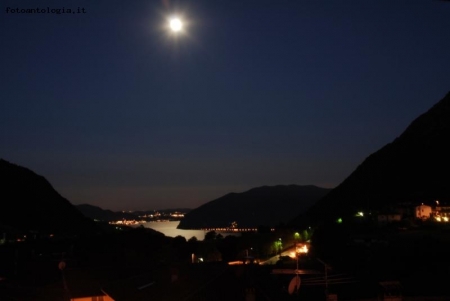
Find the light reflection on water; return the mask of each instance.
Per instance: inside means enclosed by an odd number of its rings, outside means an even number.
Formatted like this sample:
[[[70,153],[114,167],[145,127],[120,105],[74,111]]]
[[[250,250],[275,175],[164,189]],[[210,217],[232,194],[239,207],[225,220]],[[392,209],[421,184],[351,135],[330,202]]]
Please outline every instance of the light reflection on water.
[[[207,231],[201,230],[190,230],[176,229],[180,221],[162,221],[160,222],[148,222],[143,224],[144,227],[153,229],[164,234],[166,236],[170,237],[183,236],[188,240],[194,236],[199,240],[203,240]],[[228,233],[216,232],[221,234],[222,236],[233,235],[237,236],[241,234],[237,233]]]

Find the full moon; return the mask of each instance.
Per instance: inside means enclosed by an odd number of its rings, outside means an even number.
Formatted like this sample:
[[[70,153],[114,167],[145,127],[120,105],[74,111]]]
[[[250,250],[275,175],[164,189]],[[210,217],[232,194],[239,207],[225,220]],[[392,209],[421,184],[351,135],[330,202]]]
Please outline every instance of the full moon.
[[[170,21],[170,27],[173,32],[176,32],[181,31],[183,25],[180,19],[176,18],[172,18]]]

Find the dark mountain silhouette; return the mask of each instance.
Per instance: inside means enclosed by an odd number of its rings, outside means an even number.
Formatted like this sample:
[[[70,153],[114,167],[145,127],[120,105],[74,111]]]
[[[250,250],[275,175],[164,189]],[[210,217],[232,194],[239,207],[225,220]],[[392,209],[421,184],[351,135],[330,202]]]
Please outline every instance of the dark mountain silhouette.
[[[277,186],[266,186],[255,188],[242,193],[230,193],[215,200],[209,202],[189,212],[181,221],[178,228],[183,229],[189,229],[215,227],[229,227],[233,221],[237,222],[239,228],[244,227],[273,226],[283,223],[295,217],[295,215],[311,206],[316,201],[328,193],[330,189],[322,188],[314,186],[282,185]]]
[[[96,232],[98,229],[95,223],[82,215],[70,202],[59,194],[44,177],[39,175],[28,169],[0,159],[0,198],[2,201],[2,210],[0,210],[0,227],[4,229],[8,229],[19,232],[25,232],[32,231],[40,233],[68,234],[70,235]]]
[[[300,226],[304,226],[332,220],[347,215],[351,215],[361,210],[395,207],[399,203],[409,203],[413,206],[422,203],[430,203],[435,201],[448,202],[450,198],[450,95],[449,92],[445,97],[426,112],[414,120],[399,137],[365,159],[350,176],[328,194],[306,211],[293,220],[290,224]]]
[[[137,215],[131,213],[123,212],[115,212],[107,209],[103,209],[97,206],[86,204],[82,204],[75,206],[83,215],[91,219],[103,221],[115,221],[123,219],[136,219]]]

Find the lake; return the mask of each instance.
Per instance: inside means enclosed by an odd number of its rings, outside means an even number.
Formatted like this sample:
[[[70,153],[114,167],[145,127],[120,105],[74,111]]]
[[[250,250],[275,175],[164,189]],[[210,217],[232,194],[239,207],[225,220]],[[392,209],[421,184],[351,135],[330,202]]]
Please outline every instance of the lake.
[[[194,236],[199,240],[204,240],[205,235],[208,231],[200,230],[191,230],[177,229],[178,224],[179,226],[180,221],[161,221],[159,222],[148,222],[143,224],[144,227],[153,229],[164,234],[166,236],[170,237],[183,236],[188,240]],[[241,233],[227,233],[217,232],[224,236],[232,235],[239,236]]]

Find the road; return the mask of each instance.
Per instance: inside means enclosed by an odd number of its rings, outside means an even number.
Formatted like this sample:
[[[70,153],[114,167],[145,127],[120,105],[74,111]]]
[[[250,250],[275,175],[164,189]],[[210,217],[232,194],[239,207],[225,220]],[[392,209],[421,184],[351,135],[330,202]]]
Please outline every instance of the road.
[[[286,249],[283,251],[282,251],[281,255],[277,255],[270,258],[264,261],[260,261],[260,264],[263,265],[275,265],[280,258],[280,256],[291,256],[292,253],[295,252],[295,247],[291,247],[291,248]]]

